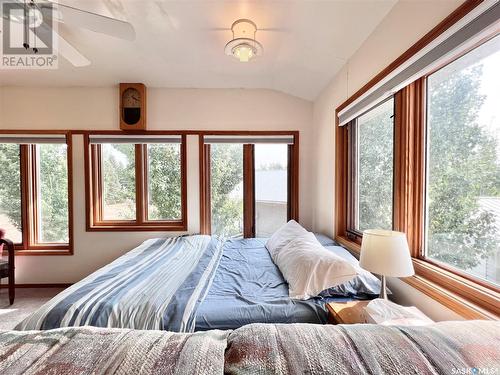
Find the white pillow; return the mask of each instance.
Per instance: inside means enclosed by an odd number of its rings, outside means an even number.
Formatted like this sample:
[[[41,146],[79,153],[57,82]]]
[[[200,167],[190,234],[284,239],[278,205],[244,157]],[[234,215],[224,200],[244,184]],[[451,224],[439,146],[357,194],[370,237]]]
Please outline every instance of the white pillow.
[[[298,223],[294,220],[290,220],[285,224],[278,229],[268,240],[265,245],[274,261],[277,253],[288,243],[292,240],[300,236],[304,235],[309,232],[305,229]]]
[[[308,232],[306,235],[298,237],[289,242],[278,252],[275,262],[289,285],[289,295],[291,298],[304,300],[319,295],[323,290],[334,287],[349,281],[355,277],[357,273],[355,267],[347,261],[324,248],[317,240],[313,233]]]

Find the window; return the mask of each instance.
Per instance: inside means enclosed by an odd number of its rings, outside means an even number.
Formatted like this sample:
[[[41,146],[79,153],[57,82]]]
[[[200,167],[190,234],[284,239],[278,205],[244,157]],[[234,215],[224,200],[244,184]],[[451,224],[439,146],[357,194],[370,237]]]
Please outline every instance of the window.
[[[107,221],[136,220],[136,181],[135,144],[100,144],[101,157],[100,160],[100,169],[102,173],[101,179],[102,183],[102,220]]]
[[[7,135],[0,135],[0,200],[0,226],[6,230],[6,237],[12,240],[16,244],[16,248],[24,253],[43,254],[68,254],[72,252],[71,246],[70,203],[69,186],[71,157],[70,136],[67,141],[65,135],[43,136]]]
[[[287,222],[288,214],[288,146],[281,144],[256,144],[254,149],[255,165],[255,232],[256,237],[270,237],[282,224]]]
[[[243,144],[212,144],[210,151],[210,181],[211,223],[212,233],[228,237],[243,237],[244,233],[243,216],[244,209],[243,198]]]
[[[349,171],[353,184],[349,186],[350,192],[350,209],[348,230],[352,239],[361,239],[362,232],[367,229],[393,229],[393,185],[394,113],[394,101],[391,97],[350,122],[347,126],[350,133]]]
[[[86,149],[90,152],[86,158],[88,183],[90,187],[87,198],[90,203],[87,210],[88,222],[88,230],[187,230],[186,193],[185,136],[155,135],[119,136],[94,134],[86,137]]]
[[[450,61],[451,51],[427,67],[420,65],[410,66],[407,75],[412,82],[406,81],[389,90],[383,86],[393,84],[398,80],[397,76],[381,81],[379,92],[395,91],[393,98],[363,114],[363,107],[355,107],[364,101],[374,97],[373,90],[360,99],[363,94],[357,93],[337,109],[337,120],[342,126],[336,126],[336,240],[354,251],[359,251],[363,230],[370,226],[392,228],[406,233],[417,277],[405,279],[407,283],[468,318],[493,318],[500,313],[498,306],[500,287],[500,126],[498,109],[500,80],[500,35],[486,32],[460,50],[454,50],[455,57]],[[419,78],[415,80],[416,68],[421,69]],[[383,116],[384,121],[372,122],[378,116]],[[384,128],[374,129],[366,124],[377,125]],[[371,207],[369,202],[378,202]]]
[[[427,77],[427,131],[426,236],[424,258],[452,268],[496,285],[500,286],[500,114],[498,108],[500,100],[500,74],[498,70],[500,63],[500,36],[497,36]]]
[[[295,135],[277,136],[241,136],[237,135],[223,136],[202,136],[202,167],[200,171],[202,180],[201,203],[202,209],[201,222],[202,232],[228,237],[268,237],[278,228],[292,218],[297,219],[297,192],[298,172],[295,168],[297,153],[295,143]]]

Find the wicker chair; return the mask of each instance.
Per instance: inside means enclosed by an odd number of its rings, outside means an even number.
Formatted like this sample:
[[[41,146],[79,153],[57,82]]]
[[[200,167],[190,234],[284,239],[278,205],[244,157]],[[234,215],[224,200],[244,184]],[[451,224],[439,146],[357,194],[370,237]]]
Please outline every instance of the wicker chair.
[[[5,250],[9,253],[7,259],[3,259],[3,256],[0,260],[0,280],[8,277],[9,302],[12,306],[15,296],[15,260],[14,247],[13,242],[7,239],[3,238],[5,233],[4,231],[0,229],[0,254],[4,255],[3,254]]]

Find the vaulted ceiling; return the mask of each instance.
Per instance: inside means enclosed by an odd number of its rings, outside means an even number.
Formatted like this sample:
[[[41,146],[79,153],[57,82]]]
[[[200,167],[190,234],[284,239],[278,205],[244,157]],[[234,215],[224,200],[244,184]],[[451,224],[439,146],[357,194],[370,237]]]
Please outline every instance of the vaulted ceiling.
[[[61,3],[130,22],[136,30],[136,40],[131,42],[100,34],[68,24],[60,24],[58,32],[92,62],[90,66],[77,68],[60,58],[58,70],[0,70],[0,85],[51,86],[110,86],[122,82],[143,82],[150,87],[205,88],[265,88],[277,90],[309,100],[314,99],[393,7],[397,0],[279,0],[272,1],[189,0],[65,0]],[[264,54],[247,63],[242,63],[224,54],[224,46],[231,38],[230,25],[238,18],[249,18],[258,25],[257,39],[263,44]]]

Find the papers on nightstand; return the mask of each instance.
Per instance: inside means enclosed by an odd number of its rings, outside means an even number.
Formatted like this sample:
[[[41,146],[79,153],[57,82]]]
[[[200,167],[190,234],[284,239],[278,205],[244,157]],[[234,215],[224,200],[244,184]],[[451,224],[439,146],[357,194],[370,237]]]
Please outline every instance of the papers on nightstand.
[[[376,299],[372,301],[365,307],[366,321],[370,323],[385,325],[424,325],[432,323],[434,322],[415,307],[405,307],[383,299]]]

